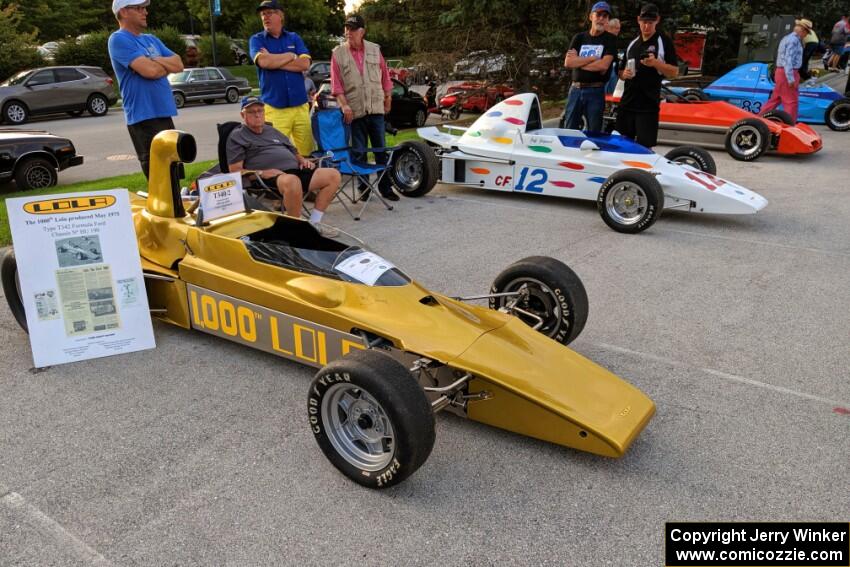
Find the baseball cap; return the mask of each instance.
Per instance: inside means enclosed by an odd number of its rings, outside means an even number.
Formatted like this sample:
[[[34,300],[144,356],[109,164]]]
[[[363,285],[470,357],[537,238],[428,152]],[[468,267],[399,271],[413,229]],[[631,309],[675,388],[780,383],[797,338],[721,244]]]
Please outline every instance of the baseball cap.
[[[258,104],[264,104],[264,101],[260,97],[256,96],[246,96],[242,98],[241,105],[241,109],[244,109],[250,106]]]
[[[277,10],[282,10],[282,9],[276,0],[263,0],[258,6],[256,10],[258,12],[262,10],[268,9]]]
[[[147,0],[113,0],[112,7],[113,14],[117,16],[120,10],[127,7],[136,6],[148,6],[150,2]]]
[[[657,5],[650,3],[642,5],[638,19],[643,20],[656,20],[659,16],[659,11]]]
[[[346,18],[344,23],[344,27],[355,29],[364,28],[365,24],[363,17],[357,14],[352,14]]]
[[[595,3],[592,7],[590,12],[593,13],[602,11],[607,13],[611,15],[611,7],[607,2],[601,1]]]

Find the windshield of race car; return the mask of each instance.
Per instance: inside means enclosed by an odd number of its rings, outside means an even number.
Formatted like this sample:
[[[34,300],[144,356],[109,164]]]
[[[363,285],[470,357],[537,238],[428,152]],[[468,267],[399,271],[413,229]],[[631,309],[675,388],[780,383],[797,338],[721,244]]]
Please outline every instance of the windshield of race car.
[[[316,228],[308,223],[282,217],[270,228],[241,238],[254,260],[305,273],[378,287],[407,285],[411,280],[392,263],[366,248],[364,244],[353,237],[344,233],[332,239],[323,237]]]

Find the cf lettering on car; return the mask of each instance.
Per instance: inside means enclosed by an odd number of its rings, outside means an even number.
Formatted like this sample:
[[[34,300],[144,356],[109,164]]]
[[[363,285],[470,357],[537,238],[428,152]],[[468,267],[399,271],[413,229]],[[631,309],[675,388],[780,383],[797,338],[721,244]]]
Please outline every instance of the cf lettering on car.
[[[23,207],[24,211],[31,214],[52,214],[75,213],[101,209],[109,207],[116,203],[116,197],[109,195],[102,196],[85,196],[70,198],[54,199],[50,199],[25,203]]]
[[[334,360],[340,358],[354,349],[366,349],[363,338],[260,306],[189,284],[188,286],[191,323],[193,328],[274,354],[316,367],[321,367]]]

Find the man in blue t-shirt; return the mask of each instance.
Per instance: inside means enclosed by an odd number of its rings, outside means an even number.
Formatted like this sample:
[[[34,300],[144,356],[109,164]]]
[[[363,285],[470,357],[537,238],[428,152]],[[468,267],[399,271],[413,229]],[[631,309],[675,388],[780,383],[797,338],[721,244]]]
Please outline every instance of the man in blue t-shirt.
[[[167,75],[184,70],[180,56],[171,51],[155,36],[141,32],[147,28],[147,8],[150,0],[113,0],[112,9],[120,28],[109,36],[108,51],[119,85],[128,130],[144,174],[148,178],[151,142],[157,133],[175,127],[172,118],[177,112]]]

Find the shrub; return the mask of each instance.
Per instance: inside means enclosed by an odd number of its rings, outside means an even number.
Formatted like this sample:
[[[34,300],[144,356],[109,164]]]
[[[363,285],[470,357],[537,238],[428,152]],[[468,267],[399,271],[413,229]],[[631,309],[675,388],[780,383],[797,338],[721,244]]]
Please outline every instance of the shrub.
[[[333,38],[326,33],[310,31],[300,34],[313,60],[330,60],[331,52],[338,44]]]
[[[167,25],[160,28],[149,32],[158,38],[172,51],[181,57],[181,59],[185,57],[187,46],[185,41],[180,37],[180,33],[178,29],[172,26]]]
[[[2,48],[0,52],[0,80],[4,80],[21,70],[42,66],[44,61],[34,47],[36,33],[22,33],[17,31],[22,16],[17,10],[17,5],[9,5],[8,7],[0,9],[0,44]]]
[[[228,36],[221,34],[216,34],[216,50],[217,60],[216,62],[218,66],[231,66],[235,65],[235,61],[233,52],[231,48],[231,40]],[[198,43],[198,48],[200,52],[200,66],[213,66],[212,47],[212,39],[210,35],[202,35]]]
[[[71,40],[61,43],[55,55],[55,65],[88,65],[100,67],[110,75],[114,75],[108,52],[108,39],[111,32],[105,29],[88,34],[78,42]]]

